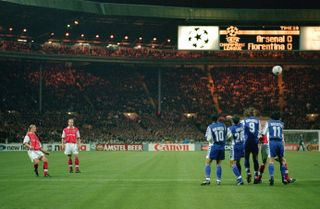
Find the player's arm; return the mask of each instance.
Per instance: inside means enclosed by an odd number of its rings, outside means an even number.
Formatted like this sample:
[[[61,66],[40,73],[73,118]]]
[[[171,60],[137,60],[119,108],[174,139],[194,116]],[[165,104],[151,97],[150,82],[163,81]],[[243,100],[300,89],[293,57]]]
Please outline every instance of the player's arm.
[[[78,151],[79,149],[80,151],[81,143],[81,139],[79,129],[76,134],[77,140]]]
[[[265,136],[266,135],[268,131],[269,125],[268,120],[265,124],[264,128],[261,133],[262,136]]]
[[[259,138],[262,137],[263,133],[262,135],[263,130],[262,129],[261,122],[259,119],[259,127],[258,136]]]
[[[63,151],[65,147],[64,143],[65,141],[65,134],[64,130],[63,130],[61,138],[61,148]]]
[[[41,153],[42,151],[45,155],[49,155],[51,153],[47,151],[42,149],[42,146],[40,149]]]
[[[226,140],[227,138],[228,141],[232,140],[232,138],[233,136],[231,131],[229,127],[227,130]]]
[[[210,143],[212,143],[213,139],[211,130],[209,126],[208,125],[205,136],[207,141]]]
[[[259,142],[262,143],[263,143],[264,139],[264,137],[266,137],[268,130],[269,126],[268,128],[268,122],[266,122],[264,127],[259,135]],[[260,125],[261,127],[261,124]]]
[[[30,144],[30,138],[27,136],[25,136],[23,142],[23,144],[27,149],[32,150],[33,148]]]

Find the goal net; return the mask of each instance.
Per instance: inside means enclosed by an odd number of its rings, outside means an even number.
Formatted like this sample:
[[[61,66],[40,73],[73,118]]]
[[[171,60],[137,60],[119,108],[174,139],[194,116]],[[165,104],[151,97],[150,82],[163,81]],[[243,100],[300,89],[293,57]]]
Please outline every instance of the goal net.
[[[307,151],[320,151],[320,130],[290,130],[286,129],[288,130],[284,130],[284,136],[286,144],[286,149],[289,150],[295,150],[295,151],[304,149]]]

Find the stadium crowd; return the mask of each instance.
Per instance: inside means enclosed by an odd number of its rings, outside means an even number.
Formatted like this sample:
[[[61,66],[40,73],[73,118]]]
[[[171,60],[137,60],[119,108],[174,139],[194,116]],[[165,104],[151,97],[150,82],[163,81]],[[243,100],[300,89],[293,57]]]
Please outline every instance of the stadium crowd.
[[[28,52],[44,54],[57,55],[87,56],[102,57],[111,57],[140,58],[165,59],[194,59],[205,58],[228,59],[246,59],[250,58],[259,59],[296,59],[307,60],[314,59],[312,60],[320,59],[320,54],[308,51],[262,51],[208,51],[181,51],[174,49],[160,49],[149,47],[136,47],[112,45],[113,46],[108,48],[106,44],[92,44],[74,43],[74,44],[58,42],[48,42],[41,44],[30,42],[21,42],[5,40],[0,40],[0,51],[9,51]]]
[[[206,127],[209,122],[208,118],[210,113],[218,110],[212,96],[216,96],[223,115],[242,114],[244,109],[250,106],[256,107],[264,117],[277,105],[277,94],[274,87],[276,82],[269,68],[259,67],[214,67],[208,70],[196,67],[188,68],[161,68],[161,113],[158,109],[158,71],[143,66],[101,65],[76,66],[61,64],[47,64],[43,66],[42,75],[43,80],[42,91],[42,112],[39,114],[39,82],[40,76],[39,63],[15,62],[1,62],[2,73],[7,76],[1,76],[1,117],[0,136],[1,140],[20,141],[24,134],[29,123],[34,122],[40,127],[39,134],[46,141],[59,141],[62,129],[66,124],[67,118],[74,117],[85,141],[93,141],[115,143],[121,142],[138,143],[149,141],[181,141],[185,139],[193,141],[201,141]],[[284,106],[283,117],[287,128],[296,129],[319,129],[320,124],[319,117],[312,121],[306,117],[306,113],[319,113],[319,93],[320,85],[317,80],[320,75],[320,68],[300,68],[286,69],[283,73]],[[138,114],[133,118],[128,117],[127,113]],[[214,94],[209,93],[212,86],[214,87]],[[209,83],[211,75],[214,84]]]

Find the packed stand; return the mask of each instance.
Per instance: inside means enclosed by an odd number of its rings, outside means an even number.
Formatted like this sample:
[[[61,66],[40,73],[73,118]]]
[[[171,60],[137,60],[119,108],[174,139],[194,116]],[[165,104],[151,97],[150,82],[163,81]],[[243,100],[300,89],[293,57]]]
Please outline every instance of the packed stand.
[[[27,126],[31,123],[38,124],[40,137],[45,141],[56,142],[60,140],[62,130],[68,118],[72,117],[76,119],[76,125],[80,128],[83,140],[87,142],[124,143],[160,142],[165,141],[180,142],[186,139],[193,141],[201,141],[209,120],[210,113],[217,111],[213,96],[217,96],[220,109],[224,115],[235,114],[242,114],[245,108],[253,106],[260,110],[262,116],[267,116],[272,108],[276,106],[278,94],[274,87],[276,81],[269,68],[261,67],[216,67],[208,69],[193,67],[189,68],[173,67],[160,68],[156,70],[152,67],[108,64],[104,65],[93,64],[74,66],[70,64],[44,64],[28,62],[1,62],[1,110],[0,141],[21,142]],[[287,128],[294,129],[320,129],[319,117],[312,121],[306,119],[306,113],[319,113],[319,91],[320,87],[317,79],[320,75],[319,69],[315,67],[303,69],[285,69],[283,73],[285,103],[283,117]],[[159,74],[161,79],[161,112],[158,108],[158,84]],[[42,109],[40,114],[39,95],[40,72],[42,76]],[[136,118],[126,117],[127,112],[137,114]],[[209,91],[210,87],[214,88],[214,95]],[[211,76],[214,84],[209,84]],[[191,117],[186,117],[186,113],[190,113]]]

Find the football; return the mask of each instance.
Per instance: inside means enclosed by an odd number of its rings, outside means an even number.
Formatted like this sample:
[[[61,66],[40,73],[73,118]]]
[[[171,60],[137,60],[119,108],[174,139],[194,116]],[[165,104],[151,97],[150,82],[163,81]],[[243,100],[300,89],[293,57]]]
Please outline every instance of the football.
[[[275,65],[272,69],[272,73],[275,75],[280,75],[282,72],[282,67],[278,65],[276,67]]]

